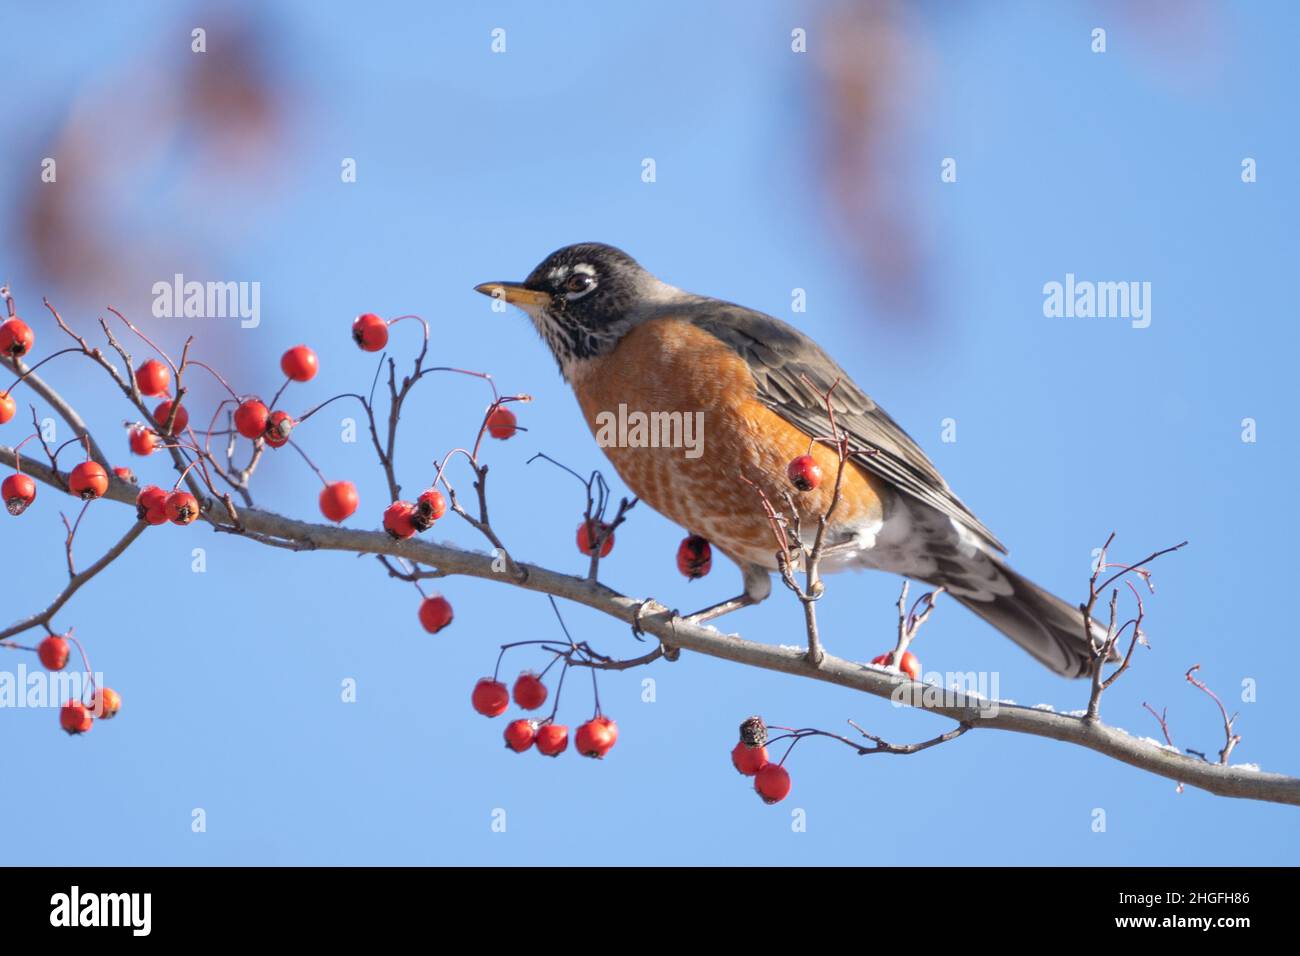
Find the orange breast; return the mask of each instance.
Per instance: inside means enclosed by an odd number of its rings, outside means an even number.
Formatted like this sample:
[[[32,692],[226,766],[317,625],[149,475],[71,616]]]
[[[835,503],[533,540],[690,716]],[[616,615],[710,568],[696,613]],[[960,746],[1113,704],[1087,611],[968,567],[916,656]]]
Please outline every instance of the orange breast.
[[[636,496],[684,528],[703,536],[734,559],[774,568],[777,546],[762,504],[760,488],[778,511],[786,511],[785,492],[792,493],[809,538],[831,500],[838,461],[834,451],[820,444],[810,446],[809,437],[757,400],[755,383],[745,360],[713,336],[688,322],[667,318],[644,323],[627,334],[611,354],[592,361],[574,377],[575,392],[588,424],[623,480]],[[831,528],[843,531],[877,524],[881,519],[883,489],[879,481],[855,463],[849,463]],[[791,459],[811,452],[825,473],[820,487],[808,493],[794,492],[785,475]]]

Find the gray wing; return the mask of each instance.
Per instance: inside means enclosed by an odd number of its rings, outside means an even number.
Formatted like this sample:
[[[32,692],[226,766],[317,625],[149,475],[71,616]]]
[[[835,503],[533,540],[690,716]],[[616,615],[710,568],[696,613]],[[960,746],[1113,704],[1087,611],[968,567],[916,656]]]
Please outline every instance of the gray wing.
[[[914,441],[809,337],[776,318],[731,303],[703,299],[685,316],[732,348],[747,361],[756,381],[759,398],[782,417],[811,436],[831,436],[823,395],[839,380],[832,397],[837,423],[846,431],[853,446],[864,451],[853,456],[855,462],[900,491],[950,517],[998,551],[1005,553],[1006,548],[951,491],[944,479]]]

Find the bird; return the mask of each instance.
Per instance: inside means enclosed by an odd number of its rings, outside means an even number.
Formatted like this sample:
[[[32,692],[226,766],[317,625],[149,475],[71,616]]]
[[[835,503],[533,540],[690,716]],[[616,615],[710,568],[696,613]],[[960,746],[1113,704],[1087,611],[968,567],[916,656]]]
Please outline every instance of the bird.
[[[835,508],[827,522],[819,572],[876,569],[941,588],[1060,676],[1090,676],[1107,635],[1095,622],[1086,638],[1084,613],[1010,568],[1006,548],[958,497],[915,441],[812,338],[780,319],[733,303],[687,292],[658,279],[624,251],[606,244],[585,241],[550,253],[522,282],[483,282],[474,290],[522,309],[551,352],[594,434],[620,477],[637,498],[692,534],[703,537],[741,568],[743,592],[689,617],[699,623],[768,598],[772,573],[780,568],[772,524],[762,502],[795,507],[806,547],[833,499],[835,480],[824,480],[810,491],[791,493],[789,464],[810,454],[825,476],[837,476],[840,464],[826,405],[850,447]],[[633,420],[700,423],[697,451],[609,427],[614,418]]]

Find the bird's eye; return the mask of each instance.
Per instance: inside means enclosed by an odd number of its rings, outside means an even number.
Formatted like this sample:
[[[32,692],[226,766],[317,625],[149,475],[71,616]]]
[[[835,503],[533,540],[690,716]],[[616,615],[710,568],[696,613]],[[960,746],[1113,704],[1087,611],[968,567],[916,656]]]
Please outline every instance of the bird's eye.
[[[583,272],[575,272],[565,281],[565,291],[573,295],[580,295],[589,291],[595,286],[596,282],[594,276]]]

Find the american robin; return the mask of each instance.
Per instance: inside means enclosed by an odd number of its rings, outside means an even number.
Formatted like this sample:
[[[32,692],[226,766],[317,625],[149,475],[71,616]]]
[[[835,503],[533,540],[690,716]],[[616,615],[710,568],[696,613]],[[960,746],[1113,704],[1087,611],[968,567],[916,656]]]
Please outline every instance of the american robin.
[[[624,252],[605,244],[582,243],[554,251],[522,282],[484,282],[476,290],[523,308],[551,350],[566,381],[572,386],[585,417],[623,481],[641,500],[692,533],[703,536],[742,568],[745,593],[692,616],[701,621],[764,600],[770,592],[777,548],[759,491],[780,509],[786,506],[788,464],[810,453],[827,477],[837,474],[838,454],[822,440],[831,436],[826,394],[852,449],[838,504],[829,521],[821,568],[825,572],[874,567],[940,587],[1064,677],[1090,674],[1094,659],[1084,636],[1083,612],[1027,580],[1004,563],[1005,548],[959,499],[913,440],[811,339],[781,320],[734,304],[680,290],[657,279]],[[834,482],[828,478],[811,491],[792,495],[809,539],[832,499]],[[1093,641],[1104,638],[1104,629],[1094,627]],[[659,435],[645,423],[663,425]]]

